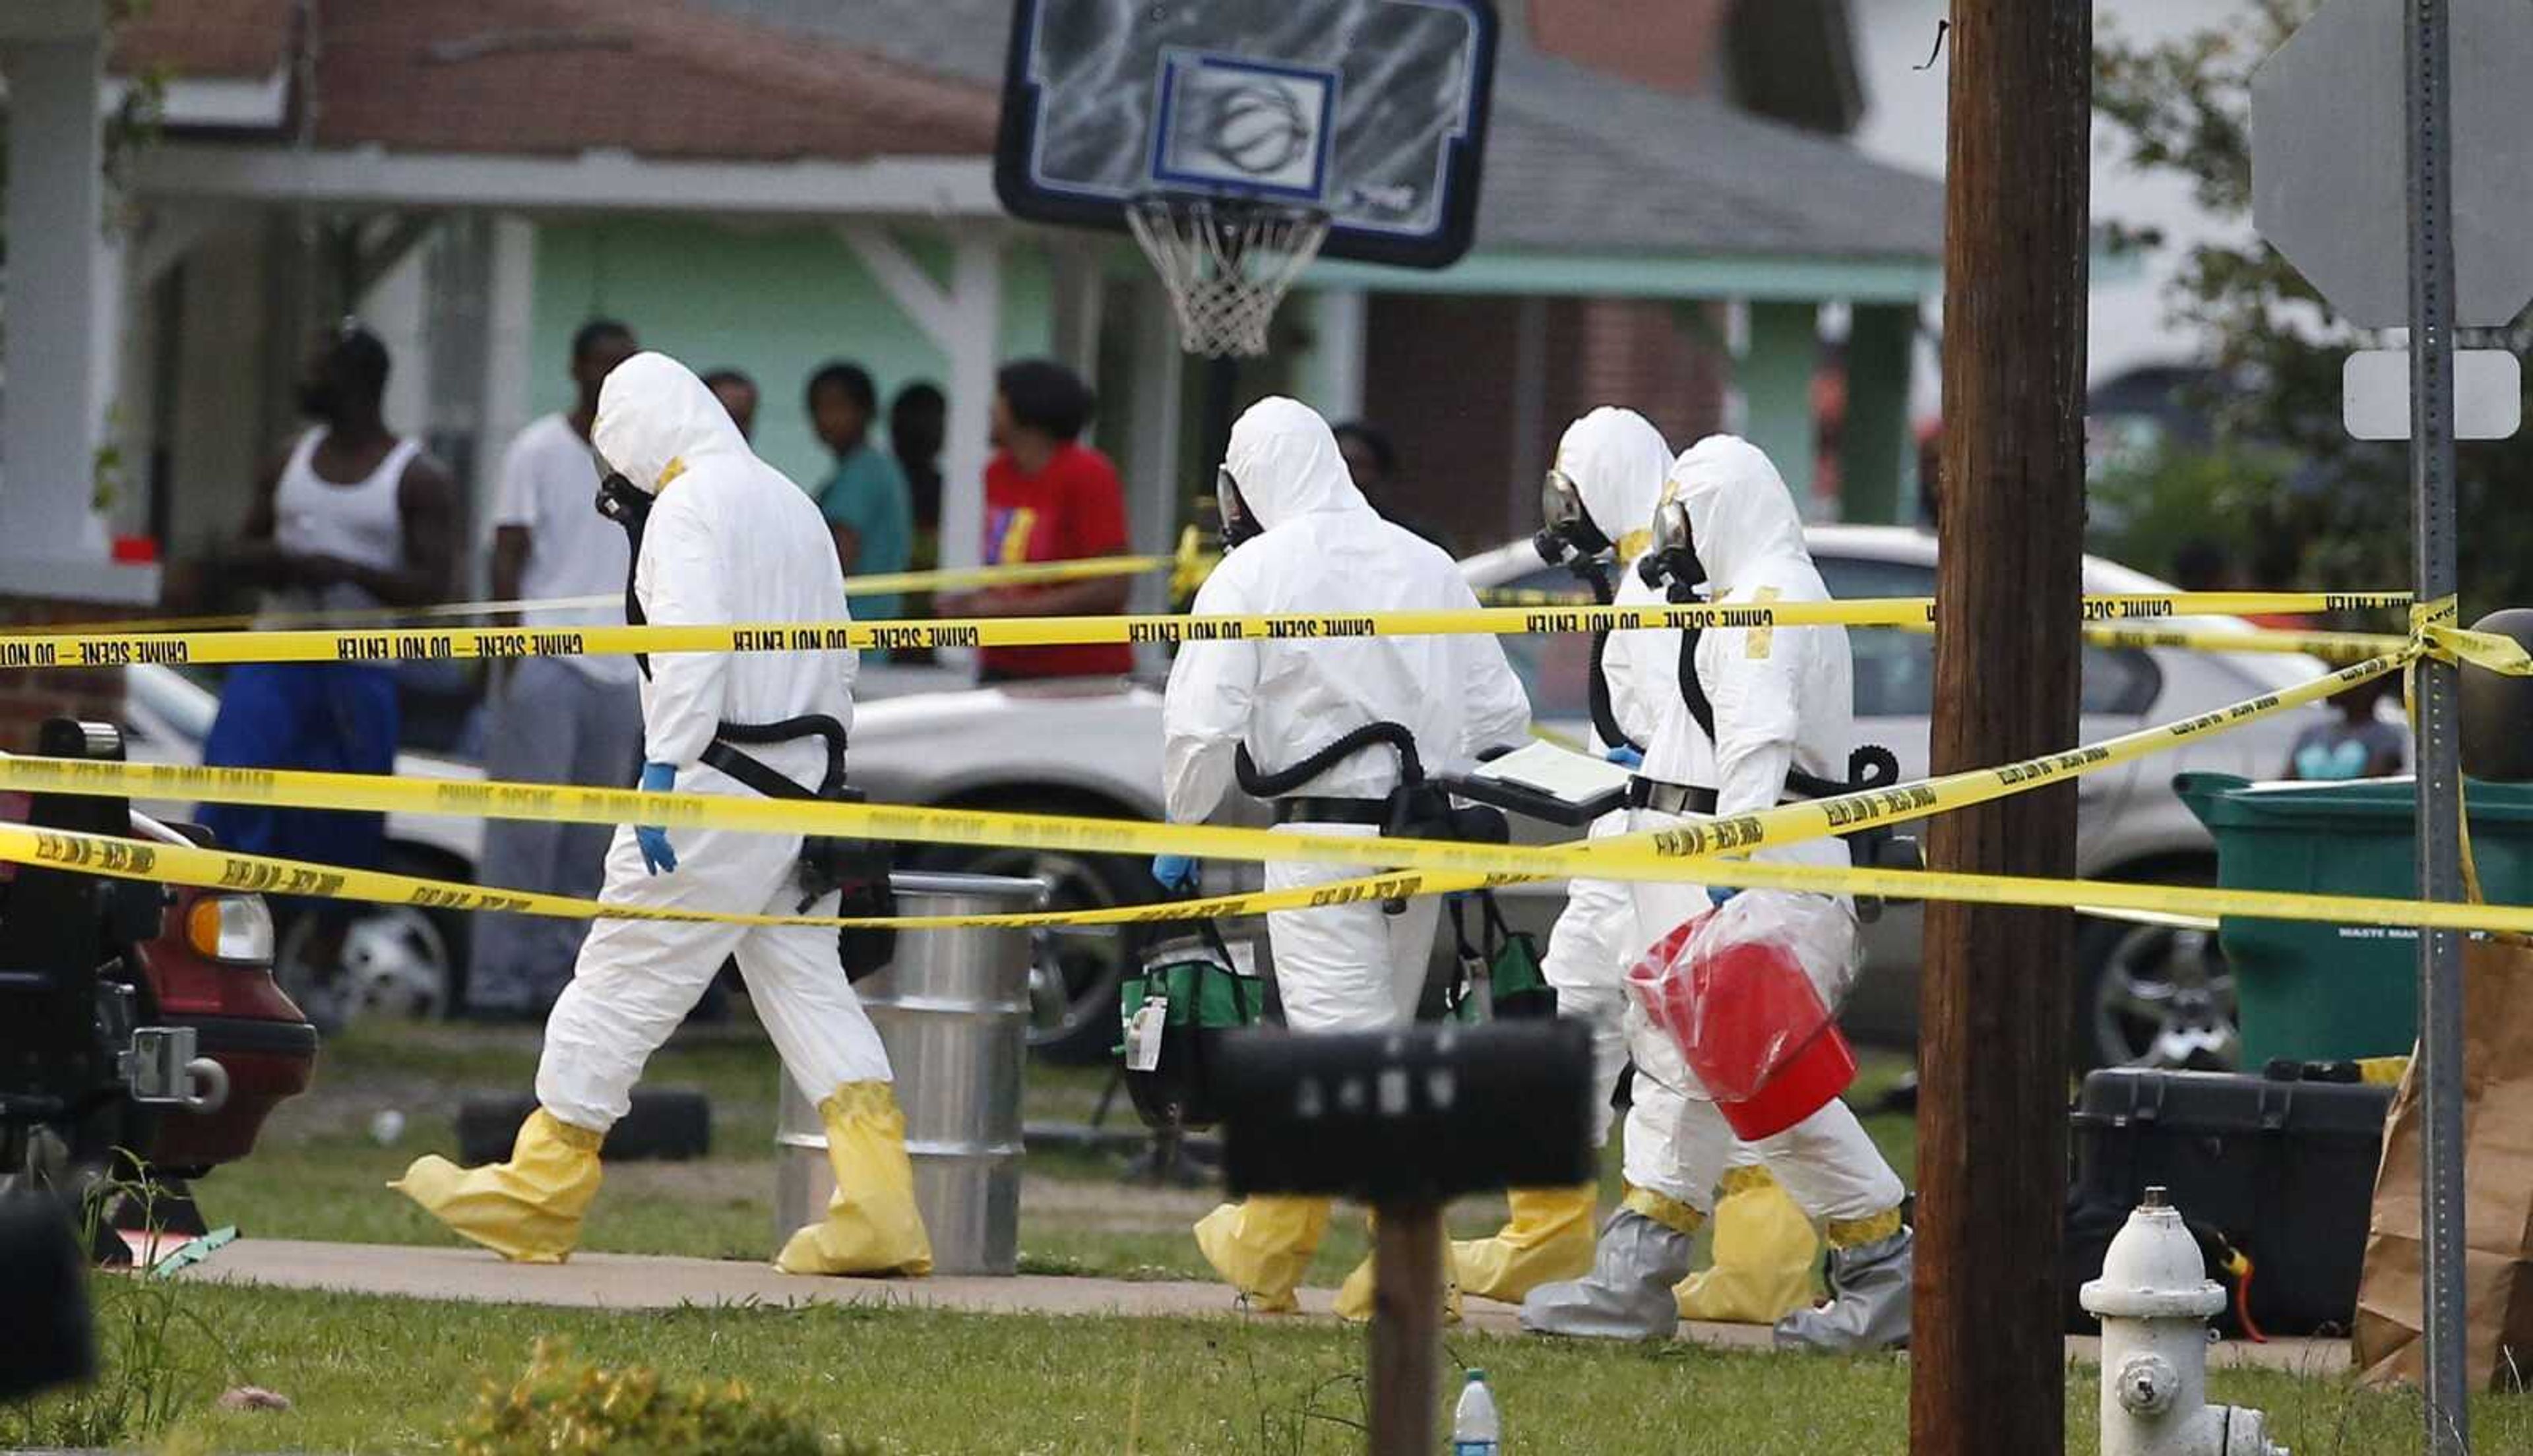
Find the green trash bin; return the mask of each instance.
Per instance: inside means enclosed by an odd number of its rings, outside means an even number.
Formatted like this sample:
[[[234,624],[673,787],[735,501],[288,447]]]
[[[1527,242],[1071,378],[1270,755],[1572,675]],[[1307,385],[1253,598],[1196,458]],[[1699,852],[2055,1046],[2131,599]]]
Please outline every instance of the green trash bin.
[[[2325,1060],[2408,1054],[2417,1034],[2417,931],[2229,916],[2221,921],[2220,940],[2237,991],[2244,1066],[2255,1070],[2272,1059]],[[2408,778],[2331,783],[2255,783],[2230,774],[2187,773],[2174,779],[2175,789],[2215,838],[2222,888],[2414,899],[2415,783]],[[2472,782],[2467,789],[2472,848],[2486,895],[2497,903],[2533,904],[2533,786]]]

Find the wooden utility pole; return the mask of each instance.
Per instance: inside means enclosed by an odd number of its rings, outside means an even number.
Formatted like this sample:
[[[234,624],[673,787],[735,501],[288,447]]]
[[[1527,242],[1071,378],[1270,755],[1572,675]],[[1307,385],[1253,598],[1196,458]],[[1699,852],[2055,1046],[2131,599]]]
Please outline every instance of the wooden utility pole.
[[[1427,1456],[1436,1449],[1435,1429],[1439,1412],[1439,1358],[1445,1290],[1443,1270],[1445,1244],[1442,1203],[1420,1199],[1380,1203],[1375,1221],[1375,1308],[1369,1334],[1369,1425],[1366,1447],[1371,1456]]]
[[[1936,673],[1932,765],[1939,775],[2071,748],[2078,733],[2091,29],[2091,0],[1952,0]],[[2065,1449],[2060,1278],[2074,923],[2068,911],[1928,903],[1920,1028],[1920,1134],[1911,1422],[1913,1456],[2037,1456]],[[1930,828],[1928,859],[1938,869],[2042,876],[2075,873],[2077,787],[2067,784],[1938,816]]]

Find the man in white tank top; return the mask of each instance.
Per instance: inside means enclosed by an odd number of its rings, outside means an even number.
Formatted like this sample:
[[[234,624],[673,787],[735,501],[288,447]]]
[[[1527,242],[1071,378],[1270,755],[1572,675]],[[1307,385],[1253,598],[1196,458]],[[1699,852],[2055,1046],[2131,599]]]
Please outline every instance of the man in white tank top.
[[[453,555],[455,512],[453,482],[438,463],[386,428],[381,411],[389,359],[378,336],[350,320],[320,336],[300,386],[302,411],[319,422],[266,473],[239,541],[219,566],[263,588],[267,610],[343,611],[435,604],[445,599]],[[316,663],[244,665],[229,670],[203,756],[206,765],[385,774],[391,771],[399,728],[393,670],[378,666]],[[205,804],[197,816],[228,848],[356,868],[376,868],[383,855],[383,815]],[[321,979],[333,978],[351,909],[349,903],[321,901],[281,905],[283,913],[317,916],[306,959]]]
[[[602,381],[639,347],[625,324],[602,320],[585,323],[573,337],[570,371],[578,394],[574,408],[541,417],[520,433],[503,455],[493,516],[491,590],[498,601],[603,598],[599,607],[529,609],[506,619],[539,628],[620,624],[629,558],[624,531],[595,508],[601,474],[590,439]],[[534,658],[494,665],[487,705],[484,768],[493,780],[619,787],[632,784],[641,762],[642,728],[634,661],[624,656]],[[567,981],[587,929],[586,921],[497,912],[479,916],[475,924],[464,998],[473,1013],[495,1019],[543,1017]],[[478,876],[482,884],[588,899],[599,893],[611,827],[525,820],[488,821]]]

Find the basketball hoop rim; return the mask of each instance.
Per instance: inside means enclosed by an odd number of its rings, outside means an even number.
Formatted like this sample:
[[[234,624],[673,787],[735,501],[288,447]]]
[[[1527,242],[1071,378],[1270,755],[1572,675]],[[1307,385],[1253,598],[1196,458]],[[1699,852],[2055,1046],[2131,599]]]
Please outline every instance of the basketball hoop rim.
[[[1283,199],[1228,193],[1152,189],[1134,194],[1125,201],[1128,209],[1158,207],[1177,215],[1204,206],[1233,222],[1267,216],[1278,216],[1299,222],[1329,223],[1332,214],[1325,206]]]

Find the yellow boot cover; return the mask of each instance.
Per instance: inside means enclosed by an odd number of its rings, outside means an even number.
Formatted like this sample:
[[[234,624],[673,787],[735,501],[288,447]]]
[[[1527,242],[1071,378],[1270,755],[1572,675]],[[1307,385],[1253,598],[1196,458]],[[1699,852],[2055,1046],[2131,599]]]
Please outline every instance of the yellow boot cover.
[[[1299,1308],[1294,1294],[1327,1227],[1331,1201],[1319,1197],[1256,1195],[1236,1204],[1223,1203],[1193,1226],[1199,1250],[1219,1275],[1235,1288],[1257,1313],[1290,1313]]]
[[[1360,1322],[1372,1318],[1377,1289],[1374,1258],[1369,1254],[1347,1275],[1335,1297],[1332,1310],[1342,1319]],[[1462,1244],[1446,1245],[1443,1270],[1444,1288],[1444,1323],[1457,1324],[1463,1315],[1463,1281],[1459,1265],[1458,1252]],[[1585,1262],[1588,1267],[1592,1245],[1586,1240]],[[1378,1215],[1367,1216],[1367,1225],[1377,1225]]]
[[[560,1122],[540,1107],[521,1125],[510,1161],[465,1170],[435,1154],[415,1160],[402,1179],[389,1184],[459,1235],[517,1262],[561,1263],[575,1247],[584,1214],[601,1182],[601,1134]]]
[[[1821,1252],[1811,1223],[1781,1186],[1761,1167],[1731,1169],[1724,1178],[1714,1219],[1712,1265],[1684,1279],[1675,1290],[1682,1318],[1702,1321],[1773,1325],[1787,1314],[1812,1306]]]
[[[824,1219],[794,1232],[776,1258],[776,1266],[785,1273],[812,1275],[925,1275],[932,1269],[931,1249],[914,1197],[904,1118],[888,1081],[868,1080],[845,1083],[819,1105],[836,1185]]]
[[[1509,1218],[1501,1232],[1492,1238],[1454,1243],[1452,1248],[1461,1289],[1470,1295],[1518,1305],[1535,1286],[1578,1279],[1592,1267],[1596,1246],[1595,1221],[1597,1186],[1589,1184],[1571,1188],[1509,1191]]]

